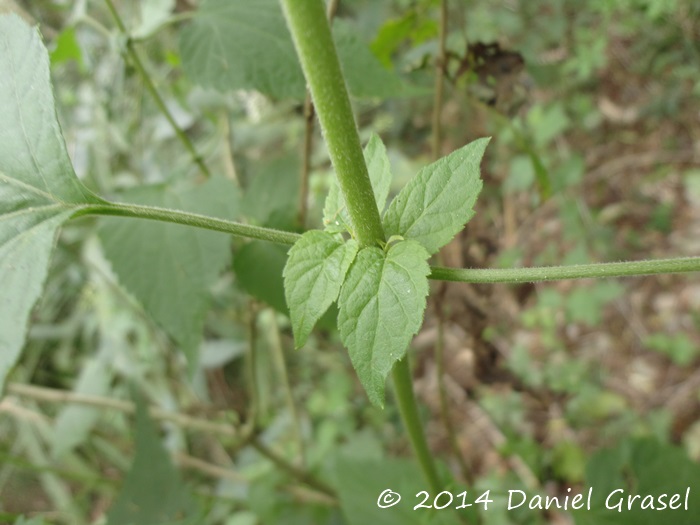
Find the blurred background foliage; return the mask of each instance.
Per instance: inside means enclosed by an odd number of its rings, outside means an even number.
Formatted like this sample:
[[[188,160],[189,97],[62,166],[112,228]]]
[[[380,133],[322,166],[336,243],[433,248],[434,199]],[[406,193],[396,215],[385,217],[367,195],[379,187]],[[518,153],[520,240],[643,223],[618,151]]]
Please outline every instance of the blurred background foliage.
[[[380,486],[405,486],[406,495],[422,489],[410,451],[394,404],[382,412],[369,405],[333,330],[335,313],[330,312],[304,348],[294,352],[281,278],[287,248],[169,225],[87,218],[67,224],[59,238],[46,291],[34,314],[24,355],[0,404],[0,523],[110,523],[305,524],[428,523],[420,513],[376,513]],[[692,0],[448,0],[445,61],[439,64],[440,1],[436,0],[340,0],[333,26],[363,139],[377,131],[388,146],[396,192],[430,159],[436,102],[442,137],[438,153],[445,154],[480,136],[493,135],[482,169],[485,187],[469,227],[440,253],[441,264],[462,267],[503,267],[596,262],[699,254],[700,246],[700,4]],[[700,280],[692,275],[512,286],[435,283],[422,332],[414,339],[415,382],[432,451],[461,482],[499,498],[515,487],[553,495],[611,482],[674,492],[673,479],[697,480],[700,454]],[[292,231],[321,227],[321,212],[332,174],[324,143],[305,106],[303,77],[285,45],[274,51],[255,30],[261,23],[284,43],[287,31],[274,15],[277,1],[114,0],[130,38],[120,29],[103,0],[1,0],[0,12],[14,11],[39,24],[49,51],[58,113],[77,175],[99,194],[120,200],[170,206]],[[486,524],[603,523],[610,516],[544,511],[506,511],[499,506],[470,519]],[[192,142],[213,176],[206,181],[127,54],[135,48],[173,120]],[[615,515],[616,523],[647,523],[649,514]],[[433,96],[436,70],[446,75],[442,99]],[[649,458],[674,467],[661,477]],[[304,135],[312,137],[310,155],[305,156]]]

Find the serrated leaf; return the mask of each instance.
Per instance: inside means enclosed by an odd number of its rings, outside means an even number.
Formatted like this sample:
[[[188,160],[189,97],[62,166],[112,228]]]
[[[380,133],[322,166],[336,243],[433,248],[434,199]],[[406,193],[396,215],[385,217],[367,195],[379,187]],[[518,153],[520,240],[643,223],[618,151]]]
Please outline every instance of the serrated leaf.
[[[42,291],[57,230],[82,205],[101,201],[85,188],[75,176],[56,117],[49,77],[49,58],[38,32],[16,15],[0,16],[0,135],[0,291],[0,393],[7,375],[18,359],[24,340],[30,311]]]
[[[137,403],[135,434],[136,450],[131,470],[127,474],[120,492],[107,514],[107,525],[161,524],[182,523],[183,518],[194,513],[195,508],[191,495],[182,482],[171,460],[158,435],[157,429],[149,417],[142,401]]]
[[[188,76],[204,86],[211,87],[224,91],[238,89],[255,89],[274,98],[298,98],[304,95],[305,83],[286,24],[277,0],[205,0],[198,8],[192,21],[182,32],[180,43],[183,65]]]
[[[391,184],[391,169],[385,146],[378,135],[373,133],[363,151],[365,161],[374,193],[375,201],[380,212],[384,209]],[[325,202],[323,220],[326,231],[333,233],[352,231],[350,217],[342,194],[337,179],[334,178]]]
[[[201,340],[203,324],[209,301],[209,289],[230,261],[230,237],[218,233],[184,226],[153,221],[140,221],[137,228],[131,220],[120,218],[103,218],[99,231],[107,256],[121,284],[135,296],[148,312],[182,348],[191,364],[195,363],[195,352]],[[228,219],[234,219],[238,199],[236,186],[224,179],[212,179],[199,186],[187,184],[174,187],[162,185],[148,186],[131,190],[123,196],[127,202],[203,213]]]
[[[338,324],[342,341],[348,349],[351,360],[360,380],[373,404],[383,406],[385,381],[394,364],[404,357],[408,343],[421,327],[428,291],[427,275],[430,271],[427,261],[429,255],[421,245],[414,241],[402,241],[391,246],[386,253],[378,248],[370,247],[360,250],[349,271],[340,293]]]
[[[302,99],[305,94],[305,81],[278,0],[205,0],[197,10],[192,21],[182,32],[180,47],[184,67],[188,76],[203,86],[225,91],[239,89],[254,89],[273,98],[289,98]],[[358,32],[349,22],[337,20],[334,24],[333,33],[350,94],[362,98],[388,97],[400,93],[403,84],[396,75],[382,66],[365,43],[358,38]]]
[[[435,253],[461,231],[474,214],[473,208],[482,186],[480,175],[480,162],[490,138],[481,138],[423,168],[417,174],[392,201],[383,218],[383,225],[387,236],[398,235],[406,239],[416,240],[431,254]]]
[[[289,257],[283,273],[286,300],[289,308],[296,348],[303,346],[316,323],[338,297],[342,284],[359,247],[358,243],[352,239],[346,242],[326,232],[314,230],[305,233],[294,245],[289,252]]]

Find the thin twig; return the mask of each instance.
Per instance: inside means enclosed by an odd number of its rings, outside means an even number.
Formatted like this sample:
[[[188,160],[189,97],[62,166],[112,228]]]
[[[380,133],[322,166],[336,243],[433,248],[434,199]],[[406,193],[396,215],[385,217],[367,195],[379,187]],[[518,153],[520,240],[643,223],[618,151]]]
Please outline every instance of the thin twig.
[[[445,371],[444,358],[444,328],[445,324],[443,304],[448,284],[442,282],[435,303],[436,314],[438,322],[437,331],[437,339],[435,347],[435,357],[437,373],[437,382],[440,405],[440,414],[446,431],[450,445],[459,464],[462,475],[466,482],[471,483],[472,479],[469,469],[459,447],[454,426],[450,416],[444,375]],[[446,41],[448,18],[447,0],[442,0],[440,6],[439,39],[439,50],[436,58],[435,77],[435,87],[433,107],[432,124],[433,139],[432,144],[432,155],[434,162],[441,157],[442,145],[441,111],[443,103],[445,70],[447,61]],[[442,263],[442,254],[438,254],[438,261]]]
[[[269,311],[271,319],[272,330],[270,332],[271,345],[273,350],[273,359],[279,375],[285,395],[286,404],[292,419],[292,425],[299,451],[300,464],[303,468],[306,463],[306,455],[301,422],[294,398],[289,379],[285,357],[278,324],[276,318],[275,312]]]
[[[445,323],[443,305],[448,284],[444,282],[440,284],[440,288],[435,302],[436,314],[438,322],[437,331],[437,338],[435,346],[435,354],[437,379],[441,417],[446,430],[450,446],[458,462],[462,476],[467,484],[473,484],[473,477],[465,459],[459,446],[454,425],[449,410],[447,391],[445,383],[444,344],[444,327]]]
[[[435,88],[432,119],[432,130],[433,134],[432,149],[432,156],[435,161],[441,156],[442,140],[441,117],[444,89],[444,77],[447,59],[446,52],[447,16],[447,0],[441,0],[440,10],[439,48],[435,66]]]
[[[156,88],[154,83],[142,62],[135,48],[134,42],[129,35],[125,25],[114,5],[113,0],[105,0],[107,6],[119,30],[126,38],[126,52],[130,58],[134,66],[141,77],[159,109],[171,126],[178,138],[190,154],[194,162],[205,177],[209,178],[211,174],[202,158],[197,152],[190,139],[179,126]]]
[[[251,440],[250,445],[279,468],[311,487],[335,499],[335,493],[332,488],[316,478],[308,472],[295,466],[257,439],[255,438]]]
[[[113,409],[128,414],[135,414],[136,408],[133,402],[77,393],[68,391],[24,384],[12,383],[7,385],[7,392],[19,396],[52,403],[66,403],[77,404],[97,408]],[[236,428],[229,424],[209,421],[178,413],[170,412],[154,407],[149,407],[149,414],[153,419],[170,422],[180,427],[231,438],[240,438],[241,434]]]

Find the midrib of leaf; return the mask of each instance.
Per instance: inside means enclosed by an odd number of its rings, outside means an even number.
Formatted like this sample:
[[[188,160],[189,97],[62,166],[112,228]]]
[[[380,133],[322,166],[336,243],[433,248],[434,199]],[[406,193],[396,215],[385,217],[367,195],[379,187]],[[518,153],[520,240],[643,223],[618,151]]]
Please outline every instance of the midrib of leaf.
[[[9,176],[0,171],[0,179],[10,185],[13,185],[24,189],[58,204],[67,205],[64,201],[58,197],[48,192],[36,187]],[[3,216],[7,216],[11,214],[3,213]]]
[[[231,25],[233,29],[240,28],[245,32],[256,33],[270,39],[275,42],[275,46],[293,61],[297,59],[292,47],[285,44],[288,44],[283,37],[276,33],[262,30],[261,28],[240,23],[233,18]],[[218,21],[216,15],[217,11],[212,11],[200,17],[202,21],[207,21],[207,25],[214,28],[219,42],[222,41],[218,28]],[[268,13],[262,13],[257,9],[251,9],[247,14],[253,14],[259,19],[265,16],[273,20],[278,18],[273,9],[268,10]],[[229,16],[230,14],[245,13],[247,10],[238,6],[229,13],[227,6],[220,10],[222,14]],[[225,52],[224,46],[220,45],[221,50]]]
[[[439,212],[435,212],[430,209],[438,198],[447,190],[446,184],[432,198],[429,203],[425,204],[425,199],[427,195],[427,188],[424,188],[423,195],[423,204],[421,208],[421,213],[415,217],[415,218],[406,229],[407,236],[415,225],[422,219],[431,215],[441,214]]]

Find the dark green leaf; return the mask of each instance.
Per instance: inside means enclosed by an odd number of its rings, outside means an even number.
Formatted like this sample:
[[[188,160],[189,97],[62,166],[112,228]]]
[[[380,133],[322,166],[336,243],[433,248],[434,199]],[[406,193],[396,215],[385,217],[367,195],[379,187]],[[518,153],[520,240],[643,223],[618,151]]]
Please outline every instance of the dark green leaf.
[[[348,270],[358,251],[358,243],[352,239],[346,242],[326,232],[315,230],[307,231],[289,252],[289,257],[284,270],[284,283],[286,299],[290,311],[296,347],[303,346],[316,323],[337,298]]]
[[[672,523],[676,525],[695,525],[697,521],[697,488],[700,484],[700,466],[690,460],[682,449],[659,443],[650,438],[624,442],[616,448],[603,450],[595,454],[587,465],[586,486],[592,487],[591,510],[583,509],[573,512],[577,525],[655,525],[661,523]],[[673,494],[680,494],[680,508],[660,510],[658,497],[664,493],[667,506]],[[640,508],[644,496],[651,496],[655,501],[656,510]],[[688,487],[690,494],[688,511],[682,507]],[[632,508],[628,511],[628,496],[641,495],[632,504]],[[612,509],[606,508],[606,500],[610,494],[619,489],[623,490],[612,495],[607,503]],[[620,513],[615,506],[620,500],[624,499]]]
[[[178,524],[195,513],[195,508],[191,495],[182,482],[166,450],[162,444],[155,426],[149,417],[143,403],[137,403],[135,438],[136,450],[131,470],[127,474],[120,492],[108,513],[107,520],[108,525],[133,525],[137,524],[152,525]]]
[[[287,259],[287,248],[264,241],[251,241],[237,251],[234,259],[233,268],[241,288],[254,297],[263,301],[285,315],[289,313],[286,302],[282,275]]]
[[[431,254],[435,253],[455,236],[474,215],[473,208],[482,186],[480,175],[480,163],[489,139],[483,138],[473,142],[445,157],[421,169],[393,200],[383,218],[384,228],[387,236],[397,235],[418,241]]]
[[[404,356],[409,342],[421,325],[428,292],[427,276],[430,270],[427,261],[429,255],[421,245],[414,241],[402,241],[390,247],[387,253],[377,248],[364,248],[358,254],[343,285],[338,303],[339,307],[338,325],[343,342],[348,349],[351,360],[360,380],[373,404],[383,406],[385,381],[394,364]]]
[[[17,361],[23,344],[30,311],[42,291],[57,230],[81,205],[100,201],[86,189],[75,176],[56,117],[49,77],[48,55],[38,32],[15,15],[0,16],[0,287],[2,294],[0,301],[0,392],[8,373]]]
[[[411,461],[403,459],[368,459],[351,456],[339,455],[333,463],[331,473],[342,510],[348,525],[364,525],[372,523],[380,523],[384,525],[416,525],[430,523],[434,525],[451,525],[459,523],[455,513],[447,509],[436,511],[425,509],[414,510],[414,506],[424,498],[416,498],[417,493],[426,489],[424,478],[419,466]],[[402,497],[395,505],[387,508],[380,508],[377,503],[381,494],[388,489]],[[458,506],[457,498],[451,508]],[[455,496],[462,489],[454,491]]]
[[[146,310],[180,345],[192,364],[201,338],[204,319],[209,301],[208,291],[230,260],[230,238],[220,233],[160,222],[139,220],[137,228],[133,220],[121,218],[104,218],[100,230],[106,254],[121,283],[139,300]],[[236,187],[226,179],[213,179],[199,186],[187,184],[174,187],[161,185],[138,188],[128,192],[124,197],[128,202],[203,213],[229,219],[234,219],[238,199]]]

